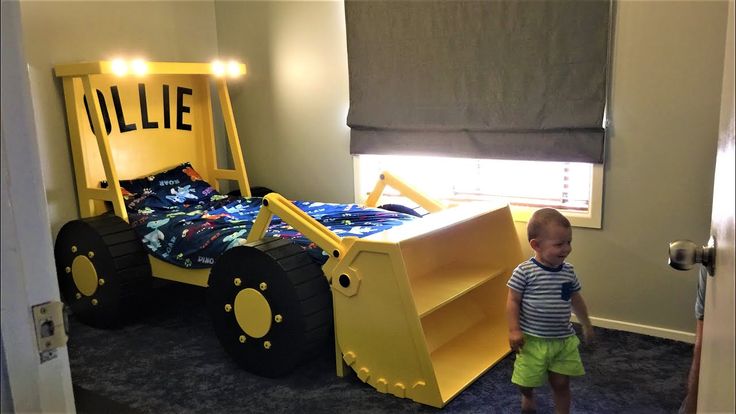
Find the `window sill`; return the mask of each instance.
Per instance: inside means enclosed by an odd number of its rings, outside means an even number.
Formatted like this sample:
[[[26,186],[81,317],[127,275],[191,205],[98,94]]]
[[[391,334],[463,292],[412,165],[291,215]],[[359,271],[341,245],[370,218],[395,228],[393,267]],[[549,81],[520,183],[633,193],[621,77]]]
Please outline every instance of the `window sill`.
[[[600,214],[591,214],[591,212],[582,212],[560,209],[559,211],[566,217],[567,217],[573,227],[592,228],[597,229],[601,229],[601,223]],[[530,217],[537,208],[533,208],[529,207],[512,205],[511,208],[512,215],[515,222],[528,222]]]

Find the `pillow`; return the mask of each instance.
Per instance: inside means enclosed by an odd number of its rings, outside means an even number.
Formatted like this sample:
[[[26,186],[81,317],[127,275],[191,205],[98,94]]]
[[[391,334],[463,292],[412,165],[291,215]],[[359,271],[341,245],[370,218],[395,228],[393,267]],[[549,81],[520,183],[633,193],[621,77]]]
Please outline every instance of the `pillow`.
[[[142,209],[146,207],[154,209],[171,209],[179,206],[206,205],[213,199],[223,198],[220,194],[196,172],[188,161],[177,166],[150,176],[129,180],[120,180],[121,190],[129,209],[135,210]]]

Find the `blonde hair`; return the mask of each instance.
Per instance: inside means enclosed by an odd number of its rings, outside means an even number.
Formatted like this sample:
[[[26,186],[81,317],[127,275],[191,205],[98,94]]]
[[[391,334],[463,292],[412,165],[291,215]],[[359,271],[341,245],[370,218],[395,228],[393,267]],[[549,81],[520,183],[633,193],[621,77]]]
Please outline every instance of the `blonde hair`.
[[[527,232],[528,240],[530,241],[539,237],[544,231],[547,226],[552,223],[557,224],[565,228],[570,228],[571,225],[568,219],[557,210],[552,208],[543,208],[534,212],[529,221],[527,227]]]

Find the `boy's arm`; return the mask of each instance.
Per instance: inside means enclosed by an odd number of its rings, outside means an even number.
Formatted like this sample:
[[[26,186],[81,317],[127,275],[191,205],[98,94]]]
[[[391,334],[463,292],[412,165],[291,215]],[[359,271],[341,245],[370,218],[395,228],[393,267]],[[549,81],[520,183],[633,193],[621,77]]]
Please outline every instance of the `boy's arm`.
[[[583,331],[583,337],[586,342],[591,342],[594,337],[594,332],[589,318],[588,313],[587,307],[583,298],[578,290],[571,295],[571,304],[574,312],[578,320],[581,324]]]
[[[519,352],[524,345],[523,335],[520,327],[519,318],[522,294],[509,287],[506,306],[506,311],[509,328],[509,342],[511,349],[515,352]]]

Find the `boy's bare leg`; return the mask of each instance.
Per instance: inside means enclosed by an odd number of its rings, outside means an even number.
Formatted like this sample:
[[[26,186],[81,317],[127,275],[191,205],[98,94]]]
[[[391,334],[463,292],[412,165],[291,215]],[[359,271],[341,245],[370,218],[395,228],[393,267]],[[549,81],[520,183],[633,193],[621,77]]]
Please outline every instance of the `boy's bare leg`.
[[[555,405],[555,414],[568,414],[570,411],[571,400],[570,389],[570,382],[569,377],[558,373],[549,372],[549,382],[553,392],[553,397]]]
[[[688,377],[687,394],[678,413],[688,414],[692,414],[696,412],[697,408],[697,397],[699,385],[699,371],[702,342],[703,320],[697,320],[696,329],[696,338],[694,346],[692,362]]]
[[[522,413],[531,413],[536,412],[536,404],[534,400],[533,388],[522,387],[520,386],[519,388],[522,395],[521,409]]]

